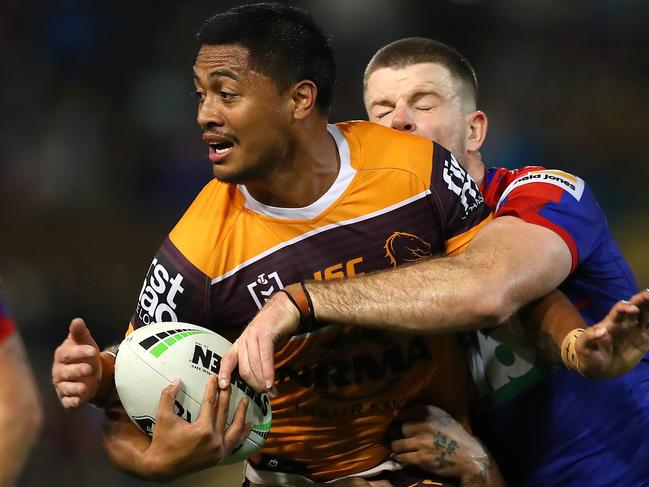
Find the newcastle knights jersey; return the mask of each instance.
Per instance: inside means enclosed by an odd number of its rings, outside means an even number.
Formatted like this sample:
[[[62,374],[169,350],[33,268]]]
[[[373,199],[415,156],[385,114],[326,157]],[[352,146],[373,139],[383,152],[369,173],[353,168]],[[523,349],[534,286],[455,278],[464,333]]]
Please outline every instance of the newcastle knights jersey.
[[[7,311],[1,294],[0,297],[0,344],[3,342],[13,334],[15,330],[15,326],[13,320],[9,316]]]
[[[636,487],[649,485],[649,363],[645,358],[633,371],[616,380],[592,381],[562,367],[544,365],[538,362],[533,351],[520,345],[500,327],[476,332],[471,366],[478,397],[472,424],[476,433],[483,438],[512,485],[529,487],[534,486],[615,486]],[[563,238],[572,255],[572,268],[569,276],[560,287],[578,309],[589,325],[601,320],[618,300],[627,299],[638,291],[630,269],[613,239],[604,215],[584,181],[566,172],[535,167],[525,167],[516,171],[493,167],[487,171],[482,190],[487,204],[494,210],[495,216],[510,215],[547,228]]]
[[[430,141],[366,122],[354,122],[328,126],[340,154],[340,170],[335,182],[318,201],[304,208],[276,208],[257,202],[244,187],[212,181],[201,192],[161,246],[147,273],[130,329],[163,321],[183,321],[205,326],[234,341],[266,300],[285,285],[308,279],[330,279],[355,276],[431,256],[461,252],[473,235],[492,218],[475,183],[449,152]],[[272,428],[261,452],[250,460],[253,471],[260,474],[292,474],[326,480],[366,471],[384,462],[391,455],[384,434],[404,403],[435,403],[464,421],[466,387],[464,357],[455,336],[414,336],[383,331],[330,325],[312,332],[294,335],[275,355],[277,397],[272,402]]]

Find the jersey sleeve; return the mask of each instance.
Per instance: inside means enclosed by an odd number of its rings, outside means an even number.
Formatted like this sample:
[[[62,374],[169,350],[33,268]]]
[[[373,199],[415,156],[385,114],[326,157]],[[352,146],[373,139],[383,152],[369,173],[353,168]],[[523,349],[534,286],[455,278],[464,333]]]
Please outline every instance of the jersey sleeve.
[[[480,228],[488,222],[492,217],[483,197],[473,179],[450,152],[435,142],[433,148],[433,168],[431,176],[430,188],[432,197],[436,199],[436,206],[439,210],[439,218],[444,226],[446,253],[450,255],[461,253]]]
[[[581,178],[560,170],[538,169],[519,175],[508,184],[495,207],[495,217],[507,215],[517,217],[527,222],[542,226],[554,232],[562,238],[570,250],[572,258],[572,272],[580,262],[588,258],[601,240],[601,236],[606,234],[608,227],[605,217],[589,188]]]
[[[2,343],[10,337],[15,331],[15,325],[13,321],[10,317],[8,313],[1,294],[0,295],[0,343]]]
[[[154,323],[171,322],[184,322],[205,326],[207,321],[207,311],[203,297],[209,287],[209,279],[194,267],[178,249],[168,237],[163,243],[150,265],[139,293],[135,311],[131,318],[126,334],[127,335],[137,328]]]

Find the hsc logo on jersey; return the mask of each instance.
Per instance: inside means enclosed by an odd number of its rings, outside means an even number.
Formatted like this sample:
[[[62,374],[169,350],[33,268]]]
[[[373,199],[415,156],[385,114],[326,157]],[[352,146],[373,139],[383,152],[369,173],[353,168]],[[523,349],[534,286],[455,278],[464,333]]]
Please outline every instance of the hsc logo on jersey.
[[[284,287],[280,279],[277,271],[269,274],[261,273],[255,281],[247,285],[247,288],[256,304],[259,309],[261,309],[263,305],[272,295],[274,293],[280,290]]]
[[[157,256],[153,261],[148,271],[139,296],[136,311],[137,316],[147,325],[152,323],[169,322],[173,322],[178,321],[176,310],[182,297],[186,289],[183,276],[179,273],[167,270],[172,266],[164,266]]]

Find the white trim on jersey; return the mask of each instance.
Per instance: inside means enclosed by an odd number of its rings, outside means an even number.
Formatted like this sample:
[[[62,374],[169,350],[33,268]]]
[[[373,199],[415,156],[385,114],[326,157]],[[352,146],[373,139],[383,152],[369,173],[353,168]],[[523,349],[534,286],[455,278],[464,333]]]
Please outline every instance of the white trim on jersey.
[[[245,477],[251,482],[256,484],[280,486],[303,487],[309,486],[315,482],[301,475],[297,474],[266,470],[256,469],[247,461],[245,464]],[[376,466],[376,467],[341,478],[355,477],[370,478],[384,472],[396,471],[404,469],[401,465],[392,460],[387,460]]]
[[[299,208],[294,208],[276,207],[263,204],[253,198],[243,184],[237,187],[244,197],[245,201],[245,207],[257,213],[267,216],[276,218],[300,220],[309,220],[314,218],[330,207],[343,193],[347,188],[356,174],[356,170],[351,166],[349,145],[338,127],[329,123],[327,129],[335,141],[339,155],[340,161],[340,168],[337,178],[329,189],[317,200],[313,203],[305,207]]]

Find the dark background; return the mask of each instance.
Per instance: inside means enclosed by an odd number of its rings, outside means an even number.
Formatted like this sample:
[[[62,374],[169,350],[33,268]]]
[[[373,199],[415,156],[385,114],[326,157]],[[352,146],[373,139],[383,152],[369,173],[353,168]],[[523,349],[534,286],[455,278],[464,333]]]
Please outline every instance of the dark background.
[[[118,341],[123,335],[148,265],[158,246],[194,195],[211,178],[211,168],[196,126],[191,69],[197,48],[193,36],[208,16],[240,2],[221,1],[165,2],[3,0],[0,8],[0,267],[7,301],[25,339],[41,387],[47,415],[44,432],[23,479],[24,485],[141,485],[111,468],[99,443],[99,413],[89,408],[73,413],[61,411],[50,384],[49,369],[54,348],[63,340],[71,317],[84,316],[100,344]],[[313,0],[294,3],[310,11],[332,35],[340,69],[331,121],[365,118],[361,95],[361,74],[372,53],[386,43],[404,36],[428,36],[447,42],[465,54],[476,67],[481,86],[480,108],[490,116],[489,135],[482,154],[485,162],[512,167],[536,163],[572,171],[589,181],[641,286],[649,286],[649,227],[647,149],[649,129],[649,2],[637,0],[526,1],[484,0],[432,1]]]

